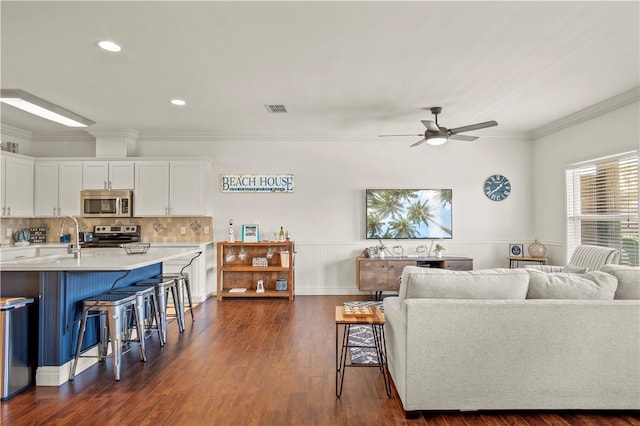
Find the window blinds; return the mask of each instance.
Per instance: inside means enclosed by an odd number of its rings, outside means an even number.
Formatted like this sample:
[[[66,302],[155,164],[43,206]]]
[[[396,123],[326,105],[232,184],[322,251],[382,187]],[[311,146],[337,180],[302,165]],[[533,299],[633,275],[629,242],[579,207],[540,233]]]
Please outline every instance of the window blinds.
[[[638,244],[639,238],[638,221],[639,213],[638,188],[639,184],[638,173],[638,152],[632,152],[619,155],[581,163],[568,166],[566,171],[567,205],[567,243],[568,256],[575,250],[576,246],[586,244],[616,248],[620,250],[622,255],[621,263],[638,265]]]

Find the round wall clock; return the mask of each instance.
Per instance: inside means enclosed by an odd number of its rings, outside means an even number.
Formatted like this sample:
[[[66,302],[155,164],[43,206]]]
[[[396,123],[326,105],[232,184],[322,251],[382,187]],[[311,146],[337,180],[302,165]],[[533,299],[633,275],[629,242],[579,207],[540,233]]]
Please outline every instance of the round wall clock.
[[[499,174],[495,174],[487,178],[484,184],[484,193],[490,200],[495,201],[501,201],[505,199],[510,195],[511,189],[511,185],[509,180],[504,176]]]

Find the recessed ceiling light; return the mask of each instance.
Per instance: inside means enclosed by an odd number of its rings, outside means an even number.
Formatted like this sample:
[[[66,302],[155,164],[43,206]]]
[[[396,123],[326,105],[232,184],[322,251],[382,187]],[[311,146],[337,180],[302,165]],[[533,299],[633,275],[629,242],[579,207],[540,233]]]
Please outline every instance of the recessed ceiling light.
[[[186,103],[184,100],[178,99],[174,99],[170,101],[173,105],[179,106],[183,106],[187,104]]]
[[[100,41],[98,44],[99,47],[105,50],[112,52],[119,52],[123,49],[117,44],[111,41],[105,41],[107,40],[103,41]]]

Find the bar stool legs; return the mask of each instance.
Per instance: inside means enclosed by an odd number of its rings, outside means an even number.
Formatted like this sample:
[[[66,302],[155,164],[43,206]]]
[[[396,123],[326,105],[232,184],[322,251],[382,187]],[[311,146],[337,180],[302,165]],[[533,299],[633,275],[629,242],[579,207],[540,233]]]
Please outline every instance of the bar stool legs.
[[[124,342],[123,335],[127,330],[128,312],[132,312],[135,325],[138,330],[142,330],[142,323],[136,308],[136,296],[128,294],[114,294],[107,293],[83,300],[83,312],[80,324],[76,352],[70,371],[70,380],[74,380],[79,358],[88,356],[81,354],[87,320],[91,312],[97,312],[100,318],[100,342],[98,346],[99,355],[94,357],[101,359],[112,358],[113,370],[115,380],[120,380],[121,369],[122,347]],[[139,335],[135,341],[138,345],[139,357],[141,361],[146,361],[145,345],[143,336]],[[107,347],[109,339],[111,340],[111,355],[107,355]]]

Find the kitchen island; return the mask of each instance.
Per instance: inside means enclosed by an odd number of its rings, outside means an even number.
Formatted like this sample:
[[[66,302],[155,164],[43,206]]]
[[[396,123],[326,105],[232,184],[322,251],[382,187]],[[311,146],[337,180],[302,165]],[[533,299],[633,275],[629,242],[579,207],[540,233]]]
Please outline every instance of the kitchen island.
[[[0,262],[0,296],[5,297],[27,296],[36,299],[37,321],[37,341],[32,342],[37,349],[37,365],[36,384],[57,386],[67,381],[70,362],[74,356],[79,322],[82,311],[82,302],[85,298],[97,295],[114,287],[126,286],[162,273],[163,262],[196,255],[200,250],[193,247],[152,247],[144,254],[127,255],[122,248],[104,248],[82,249],[81,258],[75,259],[71,254],[59,254],[12,259]],[[97,342],[97,320],[91,327],[88,325],[83,349],[95,346]],[[89,367],[89,362],[78,369]]]

